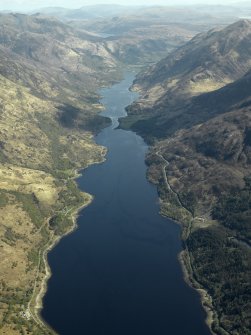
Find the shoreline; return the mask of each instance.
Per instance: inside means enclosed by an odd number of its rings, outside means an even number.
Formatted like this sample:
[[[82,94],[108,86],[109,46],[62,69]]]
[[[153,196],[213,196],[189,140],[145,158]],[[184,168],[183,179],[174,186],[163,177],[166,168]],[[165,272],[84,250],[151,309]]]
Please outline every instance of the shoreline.
[[[48,254],[61,240],[61,239],[74,232],[78,228],[77,222],[78,216],[81,210],[85,208],[91,204],[94,198],[94,196],[81,190],[76,180],[82,175],[81,171],[83,171],[89,167],[93,165],[101,164],[106,161],[106,156],[108,151],[106,147],[97,145],[102,148],[100,154],[100,160],[94,161],[86,165],[85,167],[76,169],[74,171],[74,175],[71,179],[75,182],[80,192],[85,194],[88,198],[87,202],[74,209],[72,213],[70,214],[72,223],[71,227],[62,235],[57,237],[53,236],[51,237],[41,252],[40,259],[38,266],[38,274],[42,261],[44,266],[45,273],[40,281],[39,289],[37,291],[36,288],[37,284],[35,280],[34,290],[30,301],[29,301],[27,310],[30,312],[31,316],[36,323],[45,331],[49,331],[50,334],[57,335],[57,332],[41,317],[41,311],[43,308],[43,297],[45,296],[48,286],[48,281],[52,274],[51,269],[48,262]],[[103,130],[113,125],[111,121],[108,126],[103,128],[99,133]],[[93,134],[93,138],[95,143],[96,143],[95,139],[98,134]],[[106,109],[101,105],[100,105],[100,110]],[[50,217],[46,220],[50,221]]]
[[[78,168],[74,170],[74,176],[70,178],[75,182],[80,192],[85,194],[88,198],[87,202],[72,210],[71,216],[72,224],[67,231],[63,235],[55,237],[56,236],[52,236],[47,243],[41,251],[42,255],[40,255],[38,267],[38,275],[40,266],[43,261],[44,269],[45,273],[40,281],[39,288],[40,289],[36,290],[37,284],[37,277],[33,288],[33,293],[27,307],[27,311],[30,313],[30,317],[45,331],[50,331],[51,334],[57,334],[55,330],[50,327],[41,316],[41,311],[43,308],[43,298],[46,293],[48,285],[48,281],[52,274],[48,261],[48,254],[63,238],[72,233],[78,228],[77,222],[78,216],[81,210],[85,208],[91,204],[94,198],[91,194],[81,191],[76,180],[82,175],[81,171],[83,171],[89,167],[93,165],[101,164],[105,162],[107,153],[107,148],[103,146],[99,146],[101,149],[100,155],[100,159],[92,162],[88,164],[84,167]],[[98,134],[93,134],[93,139],[96,144],[95,138]],[[100,110],[104,109],[104,106],[100,105]],[[49,223],[51,216],[47,220]],[[101,131],[105,129],[105,126]],[[110,124],[108,127],[112,125]]]
[[[48,246],[43,252],[42,255],[42,261],[44,262],[45,270],[45,274],[43,278],[41,283],[39,292],[36,294],[35,299],[35,303],[32,309],[37,318],[41,321],[40,322],[51,330],[51,329],[45,322],[42,318],[40,314],[41,310],[42,310],[43,306],[42,300],[47,290],[47,287],[48,281],[52,275],[47,256],[50,251],[61,241],[61,239],[65,237],[73,232],[77,229],[77,222],[78,216],[80,211],[90,205],[94,199],[92,195],[89,194],[89,198],[87,202],[76,209],[74,211],[71,215],[72,221],[72,225],[66,233],[61,236],[56,237]]]
[[[76,208],[75,208],[71,214],[72,225],[66,233],[60,236],[54,237],[56,238],[51,237],[47,244],[42,251],[42,255],[40,255],[40,259],[38,267],[38,274],[42,261],[44,265],[45,273],[40,282],[39,289],[36,293],[36,283],[35,281],[34,290],[31,299],[28,304],[27,310],[30,312],[31,316],[36,323],[41,326],[44,331],[49,331],[53,334],[57,335],[56,331],[51,328],[43,319],[41,315],[41,311],[43,307],[43,298],[46,293],[48,285],[48,281],[52,274],[48,261],[47,255],[61,240],[63,238],[75,231],[78,227],[77,222],[78,216],[81,210],[85,208],[91,204],[94,198],[91,194],[81,191],[78,186],[79,191],[84,194],[88,196],[87,202]],[[83,171],[89,167],[93,165],[101,164],[105,162],[107,153],[107,148],[99,145],[102,149],[100,155],[100,160],[94,161],[88,164],[85,167],[76,169],[74,171],[74,175],[71,179],[78,185],[76,179],[82,175],[81,171]],[[95,140],[97,134],[93,134],[93,138],[95,143],[97,144]],[[112,125],[112,121],[108,126],[103,128],[101,131]],[[104,106],[100,105],[100,109],[103,110]],[[50,218],[46,219],[50,221]]]
[[[178,260],[181,266],[184,282],[185,280],[186,284],[196,291],[200,296],[200,300],[202,307],[206,313],[206,317],[205,322],[209,329],[212,335],[219,335],[213,331],[212,326],[213,322],[218,319],[217,314],[213,307],[212,302],[212,298],[206,290],[205,288],[201,287],[201,285],[195,280],[191,266],[190,260],[190,256],[187,250],[182,246],[182,249],[178,255]],[[181,236],[180,238],[183,243],[182,236],[186,228],[183,222],[174,219],[169,217],[160,212],[162,216],[169,219],[176,224],[181,227]],[[160,197],[158,201],[161,201]]]
[[[81,191],[78,186],[79,191],[88,197],[87,201],[75,209],[73,208],[70,216],[72,223],[67,232],[60,236],[51,236],[47,243],[41,251],[40,260],[38,267],[38,273],[42,262],[43,262],[45,273],[39,281],[39,285],[34,284],[34,290],[30,301],[28,307],[30,310],[31,316],[38,325],[45,331],[50,331],[50,334],[57,334],[43,319],[41,315],[41,311],[43,307],[43,298],[47,292],[48,282],[52,274],[48,261],[48,254],[62,239],[76,230],[78,226],[77,221],[80,211],[90,205],[94,198],[92,195]],[[177,256],[182,270],[184,281],[191,287],[199,293],[201,305],[206,313],[206,317],[205,321],[212,335],[217,335],[212,329],[212,325],[217,317],[216,313],[213,309],[212,304],[212,299],[205,289],[203,289],[199,283],[197,283],[193,276],[189,255],[186,249],[182,247],[181,251]],[[104,146],[101,154],[101,158],[99,161],[95,161],[89,164],[85,168],[74,169],[74,175],[71,179],[78,185],[76,179],[81,176],[81,172],[93,165],[102,164],[106,159],[107,150]],[[180,225],[182,230],[185,229],[184,224],[178,220],[170,219],[176,224]],[[167,217],[167,216],[160,213],[163,217]],[[149,150],[149,143],[148,148]]]
[[[189,256],[187,255],[187,251],[183,248],[181,252],[178,255],[178,260],[180,264],[182,269],[183,275],[185,281],[190,287],[198,292],[200,296],[200,300],[203,308],[206,313],[206,317],[205,322],[209,329],[212,335],[217,335],[212,329],[212,325],[215,320],[215,317],[216,313],[213,308],[212,303],[212,299],[211,297],[205,289],[201,287],[195,287],[201,285],[195,281],[192,270],[190,266]]]
[[[218,335],[213,331],[212,326],[214,321],[218,321],[217,313],[214,309],[212,303],[212,298],[209,294],[205,288],[204,288],[196,281],[191,264],[190,255],[187,249],[182,245],[182,249],[178,256],[178,260],[181,266],[182,271],[184,280],[187,284],[189,286],[198,292],[200,296],[200,300],[202,307],[206,313],[206,317],[205,322],[208,327],[211,334],[214,335]],[[192,221],[194,220],[193,214],[191,212],[192,217],[191,222],[190,220],[186,227],[186,223],[176,219],[169,217],[160,211],[160,215],[169,219],[173,222],[181,227],[181,234],[180,238],[182,243],[189,236],[192,225]],[[161,157],[165,163],[163,168],[162,166],[162,171],[164,178],[166,184],[170,192],[174,194],[178,198],[179,202],[179,207],[187,211],[187,208],[185,208],[179,199],[179,195],[172,189],[168,181],[166,176],[165,169],[170,163],[164,159],[157,151],[157,155]],[[159,198],[160,206],[162,202],[160,197]],[[150,182],[149,178],[147,178]]]
[[[27,309],[34,321],[45,331],[49,331],[53,334],[57,334],[55,330],[50,327],[41,316],[41,311],[43,307],[43,298],[46,293],[48,285],[48,281],[52,274],[47,258],[48,254],[63,238],[72,233],[78,228],[77,221],[80,211],[85,208],[91,204],[94,198],[91,194],[83,192],[78,188],[80,192],[85,194],[88,198],[86,202],[74,209],[71,215],[72,224],[67,231],[62,235],[57,237],[53,236],[48,241],[43,250],[41,250],[42,255],[40,255],[40,259],[38,267],[38,274],[42,261],[44,265],[45,273],[42,278],[39,285],[39,290],[36,292],[37,283],[35,281],[34,290],[31,299],[28,304]],[[76,169],[72,178],[77,185],[76,179],[81,176],[81,171],[83,171],[92,165],[101,164],[106,160],[105,155],[106,157],[107,151],[105,147],[104,147],[101,154],[102,155],[100,161],[95,161],[89,164],[85,168]],[[50,217],[46,220],[49,221]]]

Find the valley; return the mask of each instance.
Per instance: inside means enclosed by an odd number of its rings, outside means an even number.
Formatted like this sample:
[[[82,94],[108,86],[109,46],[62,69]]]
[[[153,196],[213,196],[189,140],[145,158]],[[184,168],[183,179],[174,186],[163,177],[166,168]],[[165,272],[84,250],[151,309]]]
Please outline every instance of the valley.
[[[99,115],[103,110],[100,89],[120,82],[128,70],[139,72],[131,88],[141,96],[126,108],[129,115],[119,120],[119,131],[137,132],[149,145],[146,159],[148,180],[157,187],[161,214],[182,224],[183,249],[180,258],[187,281],[201,293],[203,305],[209,316],[207,321],[214,335],[250,335],[250,294],[248,288],[250,273],[250,186],[251,72],[250,51],[251,23],[248,19],[240,20],[236,16],[243,14],[247,9],[223,11],[212,15],[212,8],[177,9],[157,7],[147,9],[138,7],[138,15],[134,10],[117,7],[109,8],[103,6],[75,11],[56,8],[46,9],[29,14],[0,13],[0,223],[0,294],[0,333],[7,335],[48,335],[56,333],[41,320],[40,314],[50,272],[47,262],[47,253],[66,235],[75,229],[79,210],[93,202],[93,197],[83,188],[82,192],[75,181],[79,171],[95,164],[104,162],[109,154],[105,143],[96,144],[96,135],[111,124],[110,115]],[[101,19],[99,10],[104,14]]]

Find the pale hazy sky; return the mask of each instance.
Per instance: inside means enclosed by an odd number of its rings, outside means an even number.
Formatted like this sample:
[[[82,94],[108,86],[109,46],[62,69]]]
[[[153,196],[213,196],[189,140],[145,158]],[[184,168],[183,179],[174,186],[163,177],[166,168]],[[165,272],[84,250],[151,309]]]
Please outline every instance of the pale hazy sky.
[[[62,7],[73,8],[77,8],[81,7],[85,5],[106,4],[110,3],[110,4],[133,5],[182,5],[187,4],[187,5],[196,3],[205,4],[229,4],[239,1],[237,0],[67,0],[6,0],[0,0],[0,10],[5,9],[17,10],[38,9],[44,7],[58,6]]]

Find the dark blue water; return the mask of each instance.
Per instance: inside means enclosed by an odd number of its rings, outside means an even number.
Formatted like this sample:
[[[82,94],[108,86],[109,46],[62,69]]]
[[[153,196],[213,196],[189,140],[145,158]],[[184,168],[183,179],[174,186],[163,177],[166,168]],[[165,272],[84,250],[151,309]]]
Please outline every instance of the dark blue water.
[[[107,109],[103,114],[112,118],[114,124],[97,135],[96,142],[109,148],[106,163],[89,167],[78,180],[79,187],[95,196],[93,203],[81,212],[78,222],[78,229],[73,233],[65,237],[50,253],[48,259],[53,274],[48,284],[48,290],[44,298],[44,306],[41,317],[61,335],[205,335],[211,334],[205,324],[205,314],[201,306],[198,294],[185,284],[177,255],[181,251],[180,229],[177,225],[159,215],[159,208],[156,188],[147,182],[144,159],[147,147],[141,138],[132,132],[115,129],[118,116],[125,115],[124,108],[136,98],[136,94],[128,91],[133,79],[133,74],[128,74],[123,82],[101,92],[104,97],[102,101]]]

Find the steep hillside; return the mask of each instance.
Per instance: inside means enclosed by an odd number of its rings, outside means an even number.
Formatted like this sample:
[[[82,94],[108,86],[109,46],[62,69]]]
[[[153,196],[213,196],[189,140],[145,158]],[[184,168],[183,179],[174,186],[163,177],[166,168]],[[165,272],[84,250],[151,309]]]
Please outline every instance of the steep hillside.
[[[162,131],[158,136],[155,125],[167,124],[173,126],[175,118],[187,112],[191,103],[191,98],[209,92],[215,91],[236,80],[241,77],[250,69],[251,29],[251,22],[247,20],[241,20],[219,31],[212,30],[207,33],[198,35],[185,45],[154,66],[139,75],[135,82],[134,89],[139,90],[143,97],[128,109],[129,117],[125,122],[133,126],[133,128],[139,131],[147,129],[148,136],[160,137],[164,135]],[[193,121],[196,121],[196,115],[193,115]],[[179,125],[174,127],[174,130],[178,129]],[[192,106],[197,104],[192,101]],[[151,126],[154,134],[151,134]]]
[[[73,28],[55,19],[36,15],[30,16],[19,14],[11,14],[9,15],[1,15],[0,28],[0,40],[1,46],[6,48],[23,58],[35,62],[39,69],[43,66],[43,70],[50,68],[49,72],[56,75],[60,75],[62,79],[67,81],[67,76],[76,76],[74,81],[82,80],[84,75],[90,78],[88,85],[95,85],[95,76],[101,69],[104,76],[115,67],[116,61],[95,37],[85,32]]]
[[[19,14],[1,15],[0,22],[0,148],[0,246],[1,250],[0,263],[0,334],[52,334],[41,322],[37,314],[41,305],[41,294],[44,288],[45,280],[49,273],[45,263],[47,250],[58,238],[73,228],[77,210],[91,201],[91,196],[80,192],[73,181],[78,169],[103,160],[105,149],[96,145],[93,140],[93,134],[106,125],[109,121],[98,115],[101,107],[98,103],[97,87],[110,84],[120,76],[117,70],[117,64],[112,55],[92,37],[54,19],[37,16],[28,16]]]
[[[142,91],[142,98],[128,109],[129,117],[121,121],[122,126],[131,127],[142,134],[152,145],[147,157],[148,179],[158,186],[162,214],[181,222],[183,228],[182,235],[184,247],[181,257],[186,275],[191,284],[201,292],[203,304],[211,317],[210,326],[216,335],[250,335],[250,292],[249,288],[251,261],[251,213],[251,190],[250,186],[251,150],[251,77],[250,50],[251,22],[244,19],[220,31],[214,31],[198,36],[162,61],[140,75],[133,86]]]
[[[184,100],[180,99],[175,105],[173,100],[171,106],[164,102],[160,110],[156,113],[158,106],[153,106],[152,110],[148,111],[144,111],[143,120],[136,121],[136,122],[132,127],[145,136],[147,140],[151,141],[155,139],[162,139],[173,134],[180,129],[188,129],[195,125],[198,125],[211,119],[218,115],[229,111],[236,106],[249,103],[250,96],[251,74],[250,71],[238,80],[225,86],[218,90],[207,93],[200,94]],[[142,117],[141,111],[135,115],[133,109],[132,118]],[[136,105],[131,107],[136,108]]]
[[[166,172],[171,186],[176,192],[180,194],[192,192],[194,200],[193,207],[189,210],[199,216],[206,216],[222,192],[229,192],[244,186],[244,178],[250,174],[250,165],[251,161],[250,152],[250,143],[251,115],[250,111],[251,103],[251,72],[243,78],[219,91],[200,96],[200,105],[197,105],[198,97],[195,101],[193,113],[191,119],[195,113],[200,113],[203,119],[194,126],[191,125],[178,131],[167,139],[157,142],[149,157],[156,152],[169,162]],[[210,102],[214,101],[214,105],[209,110]],[[182,118],[176,122],[182,124]]]
[[[80,15],[78,20],[71,20],[70,25],[106,36],[106,45],[109,51],[116,57],[127,64],[134,65],[144,65],[147,63],[152,63],[158,61],[164,57],[175,48],[183,44],[189,40],[196,34],[203,31],[206,31],[215,26],[224,26],[234,21],[234,18],[228,17],[223,19],[216,16],[212,16],[208,10],[204,13],[196,11],[193,8],[150,6],[140,7],[124,7],[126,8],[115,16],[110,11],[110,17],[102,17],[90,20],[83,20]]]
[[[206,309],[213,312],[212,329],[218,334],[249,335],[250,323],[250,307],[248,303],[250,299],[250,293],[248,289],[251,264],[251,195],[250,184],[251,150],[250,134],[251,130],[251,91],[248,98],[232,109],[203,123],[186,130],[181,130],[167,140],[161,141],[152,148],[147,158],[149,179],[158,186],[162,213],[183,223],[183,239],[185,249],[182,256],[182,260],[188,274],[190,282],[198,289],[205,289],[211,298],[204,296],[203,300]]]
[[[167,85],[168,81],[181,77],[187,79],[185,85],[189,84],[188,79],[200,84],[207,78],[219,83],[223,83],[237,79],[249,69],[250,65],[250,57],[249,59],[250,47],[251,21],[247,20],[241,20],[221,30],[212,30],[207,33],[203,33],[196,36],[191,41],[145,72],[138,76],[135,84],[143,88],[150,88],[157,84]]]
[[[95,20],[88,22],[81,20],[69,22],[74,27],[90,31],[104,37],[104,45],[111,54],[125,64],[134,65],[144,65],[148,63],[152,63],[161,59],[169,52],[191,39],[192,37],[203,29],[200,25],[182,24],[177,24],[162,20],[162,21],[146,17],[142,13],[142,16],[123,16],[110,18],[100,22]]]
[[[198,32],[197,27],[190,27],[186,28],[181,25],[172,25],[168,24],[162,25],[156,25],[156,26],[148,24],[148,26],[131,29],[119,36],[113,36],[106,38],[104,44],[111,54],[125,64],[134,65],[144,65],[148,63],[152,63],[154,61],[158,61],[174,49],[182,45],[193,37]]]

